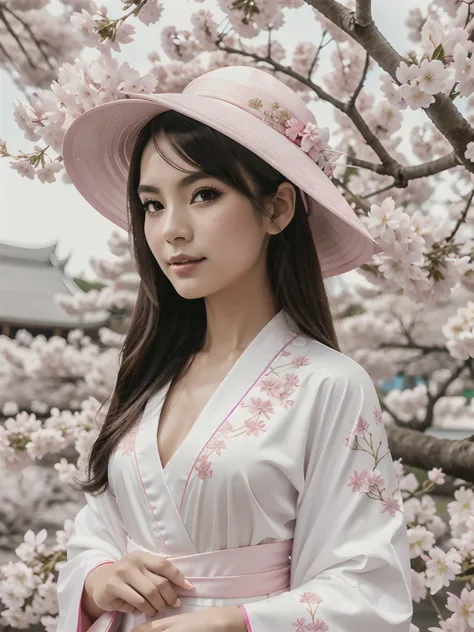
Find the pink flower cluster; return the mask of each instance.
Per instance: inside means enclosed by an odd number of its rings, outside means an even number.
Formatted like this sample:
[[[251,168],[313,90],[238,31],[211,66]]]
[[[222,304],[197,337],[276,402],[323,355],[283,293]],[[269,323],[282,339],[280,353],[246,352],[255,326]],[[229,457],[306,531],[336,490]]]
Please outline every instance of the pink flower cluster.
[[[332,176],[335,168],[334,164],[330,164],[329,160],[332,156],[332,151],[328,144],[329,136],[329,132],[328,128],[320,128],[314,123],[305,123],[294,117],[292,117],[285,122],[286,130],[285,134],[291,140],[299,146],[307,153],[311,152],[311,156],[329,178]]]

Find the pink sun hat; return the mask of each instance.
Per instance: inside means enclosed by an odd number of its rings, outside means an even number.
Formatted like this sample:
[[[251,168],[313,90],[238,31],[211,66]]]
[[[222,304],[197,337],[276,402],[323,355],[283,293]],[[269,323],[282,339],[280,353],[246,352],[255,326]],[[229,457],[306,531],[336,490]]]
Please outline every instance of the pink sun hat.
[[[68,176],[81,195],[100,213],[122,229],[129,231],[128,220],[127,181],[133,146],[140,131],[152,118],[170,109],[201,122],[235,140],[272,166],[301,190],[322,271],[324,277],[332,277],[357,268],[382,251],[330,178],[333,169],[327,131],[318,127],[314,115],[297,93],[266,71],[246,66],[229,66],[212,70],[191,81],[181,93],[150,94],[121,92],[118,100],[95,106],[78,117],[66,131],[62,146],[63,163]]]

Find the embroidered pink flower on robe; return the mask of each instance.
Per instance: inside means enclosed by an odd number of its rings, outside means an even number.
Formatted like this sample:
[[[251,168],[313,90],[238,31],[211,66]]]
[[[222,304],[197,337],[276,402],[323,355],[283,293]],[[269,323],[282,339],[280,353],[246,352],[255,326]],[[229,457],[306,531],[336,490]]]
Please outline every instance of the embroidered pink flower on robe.
[[[361,417],[359,417],[356,425],[353,430],[353,434],[358,435],[363,434],[364,431],[368,429],[368,423]]]
[[[304,632],[308,631],[323,632],[327,632],[329,628],[324,620],[320,618],[315,618],[319,606],[323,601],[319,596],[312,592],[304,592],[299,601],[308,605],[307,611],[311,618],[311,621],[307,623],[305,617],[299,617],[292,625],[296,628],[296,632]],[[314,609],[311,605],[315,605]]]
[[[322,600],[319,596],[312,592],[304,592],[300,599],[300,602],[305,603],[312,603],[319,604],[323,601]]]
[[[388,444],[385,445],[385,453],[381,455],[382,441],[374,445],[373,435],[370,429],[370,424],[360,415],[357,421],[354,425],[350,436],[345,438],[346,446],[352,450],[362,452],[368,454],[373,460],[373,466],[372,470],[365,469],[360,472],[356,471],[349,477],[348,487],[351,487],[353,492],[366,494],[369,499],[380,501],[383,507],[382,513],[388,512],[393,518],[399,510],[400,512],[401,502],[394,496],[400,493],[398,488],[393,491],[391,496],[387,496],[386,483],[385,479],[377,468],[378,465],[390,452]],[[379,425],[381,418],[381,412],[378,408],[374,408],[374,414],[375,424]]]
[[[378,425],[382,423],[382,412],[379,408],[375,408],[374,411],[374,415],[376,424]]]
[[[397,494],[399,490],[398,489],[393,492],[391,496],[382,500],[383,508],[382,513],[388,512],[392,517],[395,517],[396,513],[399,511],[401,506],[399,501],[395,498],[395,494]]]
[[[310,360],[305,356],[296,356],[291,360],[291,353],[285,348],[263,376],[259,378],[237,410],[248,409],[249,416],[239,424],[239,420],[235,419],[233,424],[226,418],[204,447],[194,467],[200,480],[212,477],[213,472],[210,459],[214,455],[221,456],[222,450],[226,448],[226,441],[239,436],[258,437],[266,431],[266,424],[276,412],[274,405],[277,403],[285,409],[294,405],[294,401],[290,398],[300,385],[300,377],[293,371],[288,371],[289,368],[298,369],[309,364]],[[254,391],[258,387],[268,398],[257,397]],[[281,360],[288,357],[288,360]]]

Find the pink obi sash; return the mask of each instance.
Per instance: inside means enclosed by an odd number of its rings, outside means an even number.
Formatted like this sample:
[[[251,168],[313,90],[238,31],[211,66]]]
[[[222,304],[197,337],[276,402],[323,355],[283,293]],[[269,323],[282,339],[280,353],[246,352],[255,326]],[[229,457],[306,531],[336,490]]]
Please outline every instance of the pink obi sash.
[[[168,558],[194,586],[193,590],[175,587],[176,593],[180,596],[211,598],[240,598],[255,597],[282,590],[288,589],[290,584],[290,557],[293,540],[288,540],[250,546],[179,556],[156,553],[137,544],[127,535],[127,554],[137,550],[141,550]]]

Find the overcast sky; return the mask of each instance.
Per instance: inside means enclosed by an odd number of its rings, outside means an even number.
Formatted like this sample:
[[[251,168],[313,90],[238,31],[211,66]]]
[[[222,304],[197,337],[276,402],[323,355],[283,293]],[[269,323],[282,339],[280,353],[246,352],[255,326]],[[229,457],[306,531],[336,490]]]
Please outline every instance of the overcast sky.
[[[107,238],[115,227],[86,203],[73,186],[57,182],[53,184],[42,184],[37,180],[29,180],[18,175],[9,165],[8,159],[0,159],[1,198],[0,203],[0,241],[28,246],[43,246],[58,241],[58,253],[60,257],[71,256],[67,269],[69,274],[93,278],[88,261],[91,256],[111,258],[106,245]],[[123,47],[119,60],[128,62],[142,74],[150,70],[146,56],[152,50],[161,51],[157,43],[156,28],[160,29],[165,25],[174,24],[181,28],[190,27],[189,16],[194,10],[203,6],[190,0],[164,0],[165,14],[157,27],[145,27],[134,19],[133,23],[137,30],[134,42]],[[409,8],[426,6],[428,0],[398,0],[392,3],[385,0],[373,0],[374,17],[380,29],[391,43],[402,53],[412,46],[407,42],[404,20]],[[0,138],[6,142],[11,153],[32,151],[33,143],[25,139],[22,132],[15,124],[11,105],[18,99],[24,101],[23,95],[5,72],[0,69],[1,95],[0,126]],[[314,39],[314,24],[309,6],[287,12],[287,24],[278,39],[291,50],[297,41]],[[317,104],[314,108],[320,125],[331,112],[326,106]],[[109,9],[110,18],[119,16],[117,0],[101,0]],[[84,57],[89,60],[95,58],[97,51],[85,49]],[[372,75],[369,85],[377,85],[377,70]],[[206,8],[214,8],[217,3],[213,0],[207,0]]]

